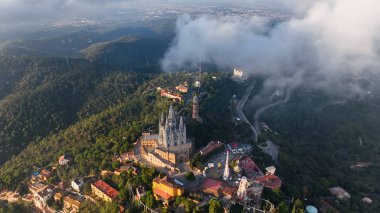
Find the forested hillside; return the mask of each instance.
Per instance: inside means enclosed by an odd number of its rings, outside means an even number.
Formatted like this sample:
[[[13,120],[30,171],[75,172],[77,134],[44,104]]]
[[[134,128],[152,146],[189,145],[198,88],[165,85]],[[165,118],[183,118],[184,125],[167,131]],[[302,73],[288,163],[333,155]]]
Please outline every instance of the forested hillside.
[[[149,75],[141,76],[127,71],[113,71],[81,59],[69,60],[54,58],[24,58],[2,57],[0,61],[0,139],[0,164],[23,149],[32,140],[58,131],[83,118],[99,112],[125,100],[126,96],[136,89],[140,83],[150,79]]]
[[[115,40],[104,42],[100,42],[92,45],[82,50],[81,52],[85,58],[102,64],[106,64],[113,67],[133,67],[137,68],[148,67],[151,71],[154,67],[156,70],[160,70],[158,63],[164,54],[169,45],[170,40],[168,39],[134,36],[130,35],[128,36],[122,37]]]
[[[314,90],[305,85],[293,91],[289,102],[277,106],[267,111],[262,115],[260,120],[267,123],[273,131],[277,131],[279,135],[271,133],[267,135],[280,146],[279,161],[279,173],[284,179],[284,191],[290,195],[303,197],[317,204],[321,198],[329,196],[328,187],[340,186],[347,190],[352,196],[349,202],[341,203],[340,208],[343,212],[359,212],[359,209],[370,212],[376,212],[380,207],[380,186],[379,182],[380,174],[380,137],[378,130],[380,123],[378,116],[380,112],[380,103],[378,86],[365,96],[360,98],[344,98],[329,95],[322,91]],[[370,207],[365,207],[361,200],[365,195],[375,199],[375,203]],[[371,162],[371,167],[357,169],[350,167],[359,162]],[[377,81],[374,77],[373,81]]]
[[[57,158],[64,153],[74,156],[74,163],[66,170],[59,171],[60,178],[68,180],[79,175],[85,176],[98,173],[102,169],[112,169],[111,159],[116,155],[131,149],[132,145],[140,135],[142,131],[151,128],[155,129],[160,114],[174,102],[159,96],[156,90],[157,87],[172,87],[184,81],[192,83],[193,75],[189,73],[163,74],[135,73],[123,73],[114,71],[107,75],[93,87],[93,91],[89,93],[81,104],[80,110],[76,111],[76,120],[64,128],[52,132],[44,137],[39,137],[34,140],[18,155],[7,162],[0,168],[0,186],[20,189],[33,170],[34,166],[43,167],[56,164]],[[212,139],[231,140],[233,135],[228,133],[234,131],[231,116],[232,112],[230,102],[232,95],[242,91],[242,87],[224,74],[203,74],[204,90],[208,92],[202,98],[201,112],[205,121],[205,125],[189,120],[188,125],[189,136],[194,137],[196,147],[201,147]],[[175,105],[182,115],[188,115],[192,110],[182,103]],[[217,80],[212,78],[212,75],[218,76]],[[119,86],[115,87],[115,80]]]

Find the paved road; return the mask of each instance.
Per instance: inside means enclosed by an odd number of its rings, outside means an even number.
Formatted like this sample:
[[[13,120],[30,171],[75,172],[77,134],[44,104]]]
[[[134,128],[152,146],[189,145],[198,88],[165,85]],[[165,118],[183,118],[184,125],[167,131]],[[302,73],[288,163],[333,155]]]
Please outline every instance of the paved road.
[[[267,110],[278,105],[282,103],[286,103],[290,98],[291,93],[291,89],[289,89],[286,91],[286,95],[285,98],[274,103],[264,106],[260,108],[255,112],[254,119],[254,129],[256,130],[256,134],[260,134],[260,127],[259,123],[260,123],[259,119],[261,114]]]
[[[253,132],[253,137],[257,143],[257,137],[258,137],[256,129],[254,127],[249,121],[244,114],[243,111],[244,106],[248,98],[251,93],[251,92],[254,87],[256,82],[254,81],[253,81],[250,86],[246,89],[245,93],[242,98],[237,104],[236,108],[238,115],[242,121],[243,121],[249,124],[251,129]]]

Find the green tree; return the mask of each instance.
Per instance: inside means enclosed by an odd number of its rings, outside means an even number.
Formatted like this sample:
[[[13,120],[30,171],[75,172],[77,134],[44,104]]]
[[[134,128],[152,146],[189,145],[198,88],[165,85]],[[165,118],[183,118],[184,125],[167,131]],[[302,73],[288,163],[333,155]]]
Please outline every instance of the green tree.
[[[190,181],[194,181],[196,178],[193,172],[189,171],[185,174],[185,178]]]
[[[287,204],[286,203],[282,201],[278,206],[278,212],[281,213],[288,213],[289,212],[289,208]]]
[[[302,213],[304,212],[303,208],[303,204],[301,200],[300,199],[296,199],[293,203],[292,213]]]
[[[151,191],[148,191],[146,194],[145,199],[145,203],[149,208],[153,208],[155,204],[155,199]]]
[[[223,208],[220,202],[215,199],[211,199],[209,202],[209,213],[219,213],[223,212]]]

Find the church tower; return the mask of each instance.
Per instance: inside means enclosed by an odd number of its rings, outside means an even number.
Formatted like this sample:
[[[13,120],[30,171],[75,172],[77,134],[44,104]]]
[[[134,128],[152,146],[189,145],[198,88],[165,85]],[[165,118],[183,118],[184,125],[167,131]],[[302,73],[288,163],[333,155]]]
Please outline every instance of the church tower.
[[[230,176],[229,163],[229,150],[227,150],[226,159],[225,168],[223,176],[223,180],[227,181],[228,180]]]
[[[193,98],[193,105],[192,114],[192,118],[198,121],[198,122],[202,122],[202,119],[199,114],[199,99],[197,95],[195,94]]]

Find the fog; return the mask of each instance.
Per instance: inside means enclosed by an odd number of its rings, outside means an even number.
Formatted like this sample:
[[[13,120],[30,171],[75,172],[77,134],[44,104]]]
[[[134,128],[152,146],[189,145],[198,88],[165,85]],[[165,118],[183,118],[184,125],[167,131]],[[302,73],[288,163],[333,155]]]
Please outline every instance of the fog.
[[[313,1],[293,0],[287,5],[293,9],[295,16],[290,20],[273,26],[268,19],[260,17],[244,18],[227,16],[219,18],[213,18],[205,16],[195,19],[185,15],[177,20],[177,35],[162,61],[162,68],[166,71],[193,68],[197,67],[200,59],[205,63],[213,64],[222,69],[231,69],[239,66],[249,73],[265,75],[269,78],[265,83],[266,88],[295,86],[305,84],[331,92],[344,94],[365,92],[360,86],[347,84],[347,79],[364,75],[368,73],[378,73],[380,58],[380,2],[373,0],[327,0]],[[292,4],[298,6],[292,8]]]

